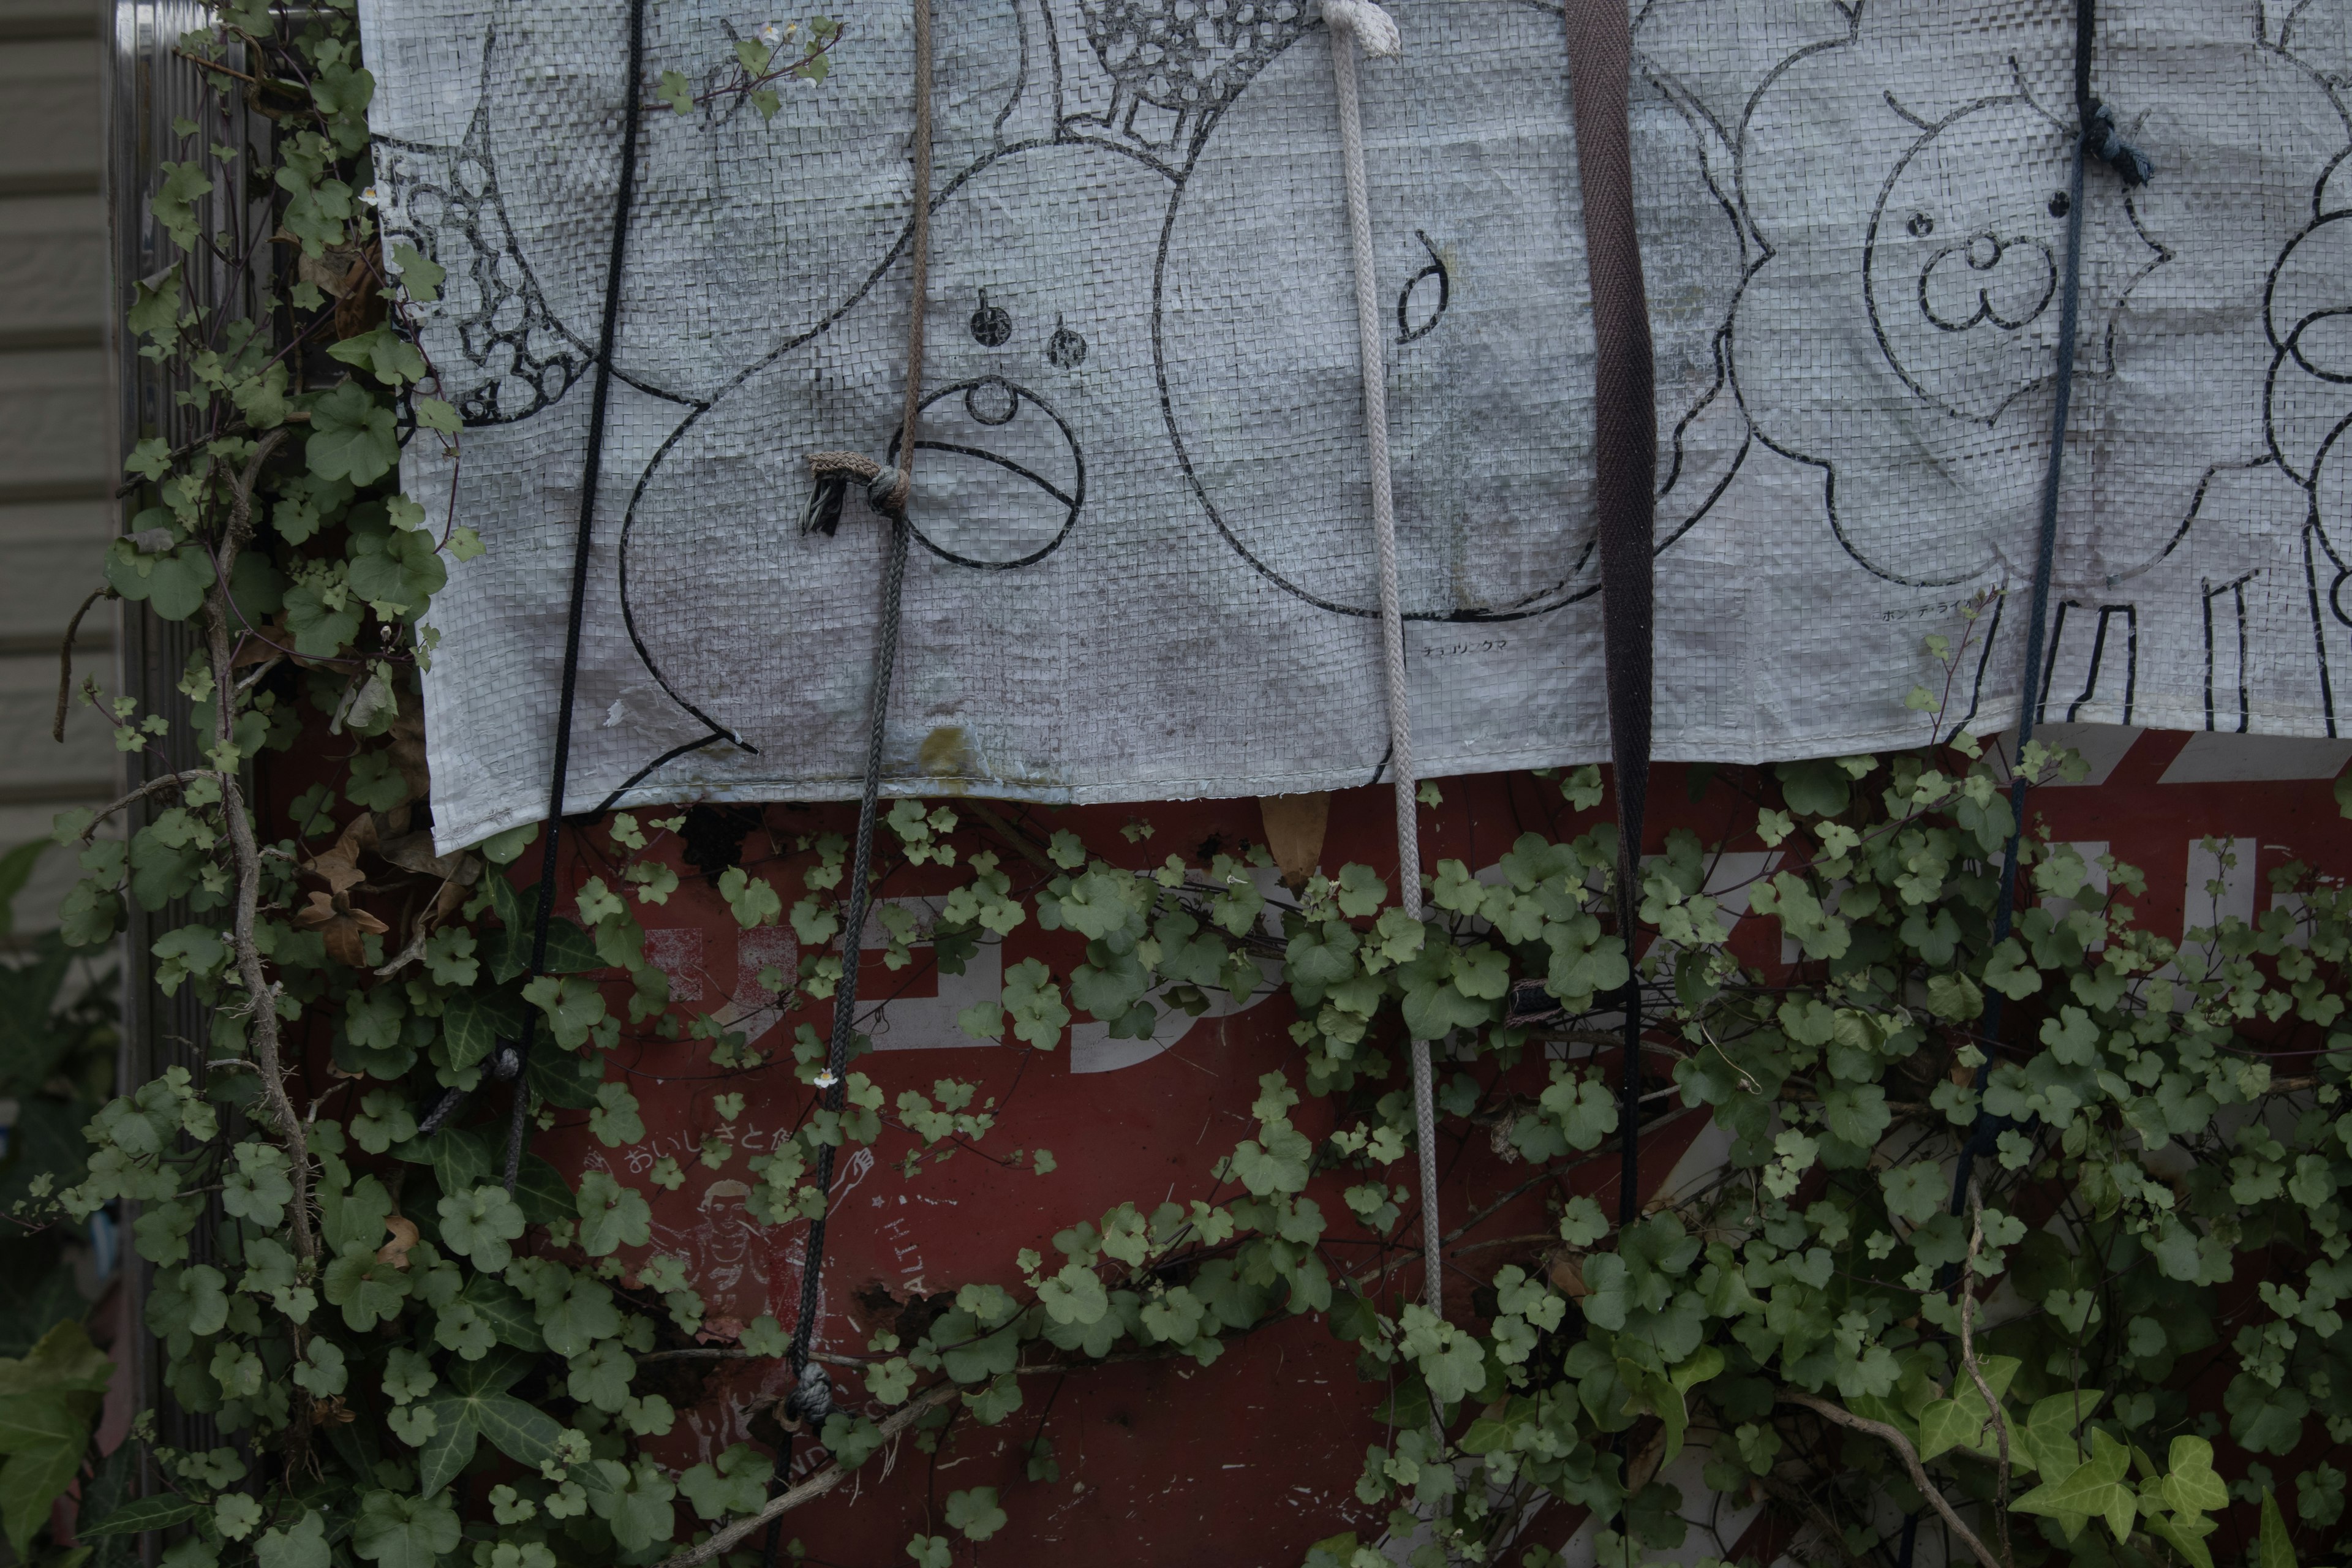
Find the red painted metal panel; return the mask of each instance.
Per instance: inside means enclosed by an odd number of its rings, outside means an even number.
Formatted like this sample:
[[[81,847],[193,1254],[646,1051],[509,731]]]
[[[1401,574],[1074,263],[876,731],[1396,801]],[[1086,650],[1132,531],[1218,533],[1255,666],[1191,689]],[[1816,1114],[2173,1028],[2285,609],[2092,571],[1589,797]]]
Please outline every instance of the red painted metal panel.
[[[913,1140],[897,1130],[842,1163],[823,1279],[821,1346],[856,1353],[903,1303],[976,1279],[1020,1288],[1013,1255],[1116,1205],[1221,1196],[1210,1165],[1255,1126],[1248,1112],[1261,1073],[1299,1070],[1287,999],[1277,993],[1138,1043],[1082,1024],[1052,1053],[975,1042],[955,1027],[955,1010],[993,985],[1000,965],[1034,955],[1066,975],[1078,944],[1028,923],[957,978],[918,962],[896,973],[866,955],[864,994],[888,1001],[871,1026],[877,1050],[859,1064],[890,1097],[948,1076],[979,1083],[1000,1120],[981,1147],[905,1177],[897,1167]],[[1125,1364],[1026,1379],[1022,1411],[998,1428],[960,1420],[933,1457],[907,1442],[873,1458],[852,1488],[790,1520],[788,1531],[830,1563],[887,1563],[917,1529],[939,1532],[949,1490],[998,1485],[1011,1522],[980,1554],[984,1561],[1295,1563],[1317,1538],[1380,1522],[1352,1494],[1381,1394],[1357,1378],[1354,1352],[1311,1321],[1295,1321],[1237,1340],[1207,1368],[1185,1361]],[[2140,921],[2165,936],[2214,918],[2207,880],[2221,880],[2220,911],[2251,917],[2270,906],[2267,874],[2291,858],[2352,874],[2352,847],[2327,781],[2352,744],[2112,731],[2084,734],[2096,782],[2035,792],[2031,809],[2055,837],[2106,849],[2147,873]],[[746,1158],[793,1127],[812,1096],[783,1070],[719,1074],[702,1045],[625,1043],[616,1058],[640,1098],[648,1136],[644,1145],[607,1151],[577,1128],[545,1134],[536,1146],[568,1168],[605,1166],[640,1186],[656,1157],[674,1154],[689,1173],[681,1189],[655,1198],[654,1250],[688,1258],[718,1334],[766,1311],[791,1324],[803,1265],[804,1226],[757,1227],[742,1213]],[[684,865],[679,893],[643,917],[679,1000],[741,1015],[763,1048],[782,1055],[794,1024],[828,1027],[823,1008],[778,1023],[755,975],[797,956],[784,931],[741,932],[718,896]],[[1448,1227],[1475,1216],[1447,1281],[1450,1313],[1475,1313],[1474,1289],[1505,1263],[1540,1257],[1549,1185],[1476,1137],[1444,1153]],[[1423,854],[1486,868],[1525,830],[1571,837],[1602,814],[1570,815],[1555,784],[1520,774],[1447,781]],[[1746,907],[1741,884],[1770,865],[1734,771],[1691,801],[1691,770],[1664,768],[1655,786],[1650,850],[1680,827],[1727,850],[1711,882],[1733,910]],[[1158,805],[1152,838],[1129,843],[1125,808],[1056,813],[1102,858],[1144,868],[1174,851],[1193,858],[1261,836],[1255,802]],[[745,1438],[748,1408],[782,1392],[780,1370],[698,1362],[679,1373],[671,1458],[688,1464]],[[1318,1177],[1311,1194],[1333,1226],[1324,1253],[1333,1268],[1414,1286],[1418,1263],[1356,1226],[1338,1192],[1352,1175]],[[1393,868],[1387,790],[1372,787],[1335,796],[1323,863]],[[1662,1183],[1704,1123],[1689,1114],[1647,1142],[1644,1182]],[[847,824],[840,811],[775,807],[767,812],[776,845]],[[1777,931],[1743,919],[1734,951],[1768,971],[1780,963]],[[951,885],[954,875],[911,868],[885,882],[883,897],[918,900]],[[1026,1484],[1023,1447],[1042,1431],[1052,1439],[1062,1474],[1054,1484]],[[1568,1177],[1613,1208],[1616,1156],[1605,1150]],[[793,897],[801,859],[768,857],[755,830],[747,860]],[[1045,1147],[1057,1158],[1050,1176],[992,1162],[1013,1149]],[[2236,840],[2240,864],[2224,871],[2200,840]],[[747,1107],[730,1125],[712,1104],[718,1093],[744,1093]],[[695,1159],[708,1136],[733,1144],[716,1170]],[[1536,1527],[1557,1545],[1574,1523],[1564,1513]],[[1328,1131],[1328,1108],[1300,1108],[1309,1135]],[[1538,1060],[1515,1069],[1528,1093],[1543,1081]],[[1024,862],[995,844],[1020,885]]]

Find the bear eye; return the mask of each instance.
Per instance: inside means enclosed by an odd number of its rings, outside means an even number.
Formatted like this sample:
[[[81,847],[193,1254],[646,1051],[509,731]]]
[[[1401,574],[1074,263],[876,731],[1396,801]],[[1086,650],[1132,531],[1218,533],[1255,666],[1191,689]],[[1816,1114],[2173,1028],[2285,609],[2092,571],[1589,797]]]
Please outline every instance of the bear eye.
[[[1082,334],[1067,327],[1061,314],[1057,313],[1055,329],[1047,345],[1047,359],[1056,369],[1074,369],[1082,364],[1087,353],[1088,343]]]
[[[1450,304],[1450,268],[1424,231],[1416,231],[1416,236],[1429,254],[1431,262],[1405,282],[1397,300],[1398,343],[1409,343],[1432,331]],[[1417,313],[1422,318],[1416,326],[1413,319]]]
[[[1908,232],[1915,237],[1925,237],[1933,233],[1935,226],[1934,219],[1924,212],[1913,214],[1907,224]]]
[[[993,348],[1003,346],[1013,334],[1013,322],[1009,312],[1000,306],[990,305],[983,289],[980,296],[980,304],[970,319],[970,330],[974,340],[983,346]]]
[[[2048,211],[2053,217],[2065,217],[2071,210],[2071,201],[2069,194],[2064,191],[2059,191],[2053,194],[2048,204]]]

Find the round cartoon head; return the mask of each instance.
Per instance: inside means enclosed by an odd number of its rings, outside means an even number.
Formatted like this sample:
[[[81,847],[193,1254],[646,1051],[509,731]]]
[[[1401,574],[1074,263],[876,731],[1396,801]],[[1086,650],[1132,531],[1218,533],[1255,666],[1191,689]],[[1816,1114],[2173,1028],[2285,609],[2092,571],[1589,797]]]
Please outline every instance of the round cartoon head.
[[[2058,297],[2070,204],[2071,136],[2021,96],[1977,103],[1922,132],[1885,178],[1864,242],[1865,289],[1872,328],[1890,365],[1919,398],[1957,418],[1990,425],[2017,398],[2042,383],[2052,372],[2062,312]],[[2084,321],[2101,322],[2121,291],[2116,268],[2086,266]],[[1983,179],[1988,167],[2003,171],[1997,182]]]
[[[2314,222],[2279,258],[2267,290],[2265,323],[2274,353],[2267,396],[2270,437],[2280,462],[2297,480],[2310,484],[2326,457],[2344,445],[2343,431],[2352,414],[2352,210],[2336,210]]]
[[[1546,613],[1591,590],[1593,347],[1568,77],[1556,14],[1496,0],[1398,0],[1411,63],[1366,67],[1362,112],[1404,612],[1418,620],[1497,621]],[[1208,521],[1254,571],[1295,597],[1329,611],[1368,614],[1378,602],[1359,328],[1330,55],[1320,37],[1297,43],[1264,68],[1213,124],[1177,196],[1162,255],[1152,323],[1169,431]],[[1736,230],[1706,204],[1691,130],[1658,88],[1636,79],[1637,208],[1656,312],[1659,424],[1676,489],[1661,506],[1662,536],[1689,514],[1677,509],[1733,464],[1738,441],[1685,442],[1692,414],[1719,384],[1713,344],[1739,276]]]
[[[628,81],[629,12],[618,0],[589,0],[560,11],[513,0],[485,6],[475,121],[459,147],[395,150],[398,220],[457,280],[451,305],[430,314],[431,347],[475,420],[524,418],[561,394],[587,362],[602,311],[629,94],[641,86],[630,229],[614,362],[618,374],[656,394],[707,401],[762,358],[816,331],[856,300],[905,236],[914,203],[906,158],[913,43],[903,5],[853,0],[828,8],[843,30],[836,37],[774,26],[764,36],[715,0],[680,0],[646,13],[643,84]],[[1000,124],[1038,68],[1013,0],[976,0],[941,8],[935,47],[940,89],[933,149],[941,184],[1001,148]],[[429,182],[437,199],[410,208],[409,189]]]

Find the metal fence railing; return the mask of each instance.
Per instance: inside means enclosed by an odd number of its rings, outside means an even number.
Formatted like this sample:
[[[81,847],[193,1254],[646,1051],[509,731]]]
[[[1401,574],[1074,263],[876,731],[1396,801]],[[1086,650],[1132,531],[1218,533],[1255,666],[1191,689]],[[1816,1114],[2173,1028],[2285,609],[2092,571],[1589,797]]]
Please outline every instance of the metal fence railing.
[[[232,91],[236,79],[199,67],[180,49],[183,35],[209,27],[209,13],[194,0],[112,0],[103,33],[107,200],[114,286],[109,329],[117,376],[115,450],[125,457],[141,439],[161,437],[175,450],[205,437],[205,410],[180,401],[189,381],[171,366],[140,356],[121,321],[136,283],[180,264],[183,299],[200,310],[228,304],[239,314],[260,313],[271,282],[270,201],[247,171],[269,147],[270,123]],[[175,1065],[204,1078],[210,1018],[187,986],[166,997],[153,983],[152,934],[185,922],[190,912],[176,904],[150,914],[132,901],[123,948],[123,1032],[119,1074],[126,1091]],[[194,623],[170,623],[127,601],[118,604],[118,689],[138,700],[142,713],[163,713],[175,722],[163,746],[123,758],[125,792],[163,773],[202,764],[179,682],[202,634]],[[142,1333],[134,1373],[133,1408],[159,1410],[162,1440],[176,1447],[206,1449],[220,1440],[212,1418],[173,1409],[161,1384],[156,1346]],[[169,163],[202,167],[214,189],[194,203],[204,233],[215,241],[193,256],[178,253],[152,208]],[[132,1293],[133,1323],[142,1321],[148,1268],[126,1247],[124,1284]],[[151,486],[118,493],[118,525],[127,531],[141,508],[155,503]],[[201,1225],[191,1239],[192,1261],[205,1261],[212,1226]],[[136,807],[127,828],[141,826],[150,813]],[[218,156],[216,147],[239,150],[235,159]]]

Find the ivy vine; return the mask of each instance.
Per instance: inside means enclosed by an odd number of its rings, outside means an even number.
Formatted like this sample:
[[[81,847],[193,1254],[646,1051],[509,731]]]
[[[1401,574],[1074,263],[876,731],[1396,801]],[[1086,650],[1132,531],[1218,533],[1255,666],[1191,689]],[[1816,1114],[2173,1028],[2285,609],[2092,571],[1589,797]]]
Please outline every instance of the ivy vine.
[[[232,119],[179,125],[152,213],[189,259],[293,280],[252,317],[197,296],[180,266],[139,283],[127,318],[143,353],[183,376],[202,437],[136,445],[137,512],[102,564],[116,593],[200,634],[180,684],[203,761],[56,826],[85,873],[63,907],[64,941],[102,948],[137,908],[188,917],[152,941],[160,989],[191,988],[212,1021],[200,1071],[174,1066],[98,1111],[86,1174],[18,1205],[23,1220],[131,1211],[170,1400],[213,1421],[225,1445],[184,1452],[134,1430],[161,1490],[84,1509],[76,1549],[112,1562],[155,1531],[168,1568],[751,1563],[767,1523],[819,1505],[889,1443],[951,1444],[949,1416],[992,1428],[1026,1406],[1030,1379],[1149,1356],[1212,1366],[1237,1338],[1304,1313],[1351,1346],[1389,1436],[1367,1453],[1356,1493],[1389,1527],[1315,1545],[1307,1568],[1558,1561],[1519,1524],[1543,1498],[1591,1510],[1604,1563],[1682,1547],[1686,1528],[1663,1467],[1703,1445],[1709,1488],[1767,1501],[1811,1561],[1873,1561],[1889,1506],[1986,1567],[2319,1562],[2340,1526],[2351,1418],[2350,889],[2294,866],[2273,879],[2294,901],[2165,941],[2134,921],[2135,869],[2026,834],[2027,908],[1993,941],[2011,768],[2046,778],[2072,762],[2038,745],[2008,759],[1965,737],[1907,752],[1715,773],[1780,860],[1748,893],[1795,952],[1769,977],[1735,959],[1710,847],[1678,830],[1643,870],[1638,972],[1655,1009],[1644,1115],[1710,1118],[1729,1141],[1719,1173],[1617,1230],[1570,1174],[1628,1130],[1593,1046],[1634,967],[1610,915],[1612,827],[1521,837],[1490,880],[1441,859],[1418,921],[1360,864],[1267,902],[1255,850],[1149,859],[1141,821],[1111,845],[969,802],[893,805],[884,860],[954,878],[929,944],[943,972],[1028,924],[1084,941],[1066,973],[1025,958],[958,1021],[975,1040],[1051,1053],[1075,1017],[1149,1037],[1159,1008],[1286,991],[1295,1057],[1259,1083],[1251,1134],[1196,1171],[1190,1194],[1083,1215],[996,1279],[962,1282],[919,1327],[828,1358],[852,1384],[810,1443],[825,1458],[784,1489],[759,1444],[674,1472],[657,1453],[680,1415],[655,1385],[666,1359],[780,1357],[788,1327],[763,1316],[714,1349],[690,1259],[654,1254],[647,1191],[530,1154],[506,1190],[502,1092],[467,1101],[530,1009],[547,1039],[526,1080],[535,1126],[579,1125],[608,1149],[646,1139],[640,1104],[607,1060],[625,1041],[676,1041],[790,1116],[792,1131],[746,1163],[756,1221],[787,1226],[821,1214],[816,1151],[898,1140],[902,1173],[992,1138],[1002,1108],[952,1078],[895,1097],[853,1068],[842,1111],[823,1109],[821,1017],[840,978],[845,840],[772,826],[772,858],[706,858],[688,813],[614,813],[584,831],[541,973],[529,973],[533,827],[436,854],[419,698],[434,595],[484,542],[398,491],[403,445],[464,438],[410,322],[444,266],[375,227],[364,67],[349,0],[297,11],[228,0],[180,48],[273,127],[267,142],[215,142]],[[1480,1287],[1443,1319],[1418,1302],[1405,1040],[1441,1042],[1444,1135],[1507,1149],[1548,1206],[1547,1235],[1484,1248],[1474,1215],[1448,1238]],[[703,864],[741,928],[789,925],[803,956],[759,977],[784,1021],[760,1040],[674,998],[638,920]],[[75,1480],[105,1370],[68,1334],[0,1371],[59,1422],[42,1448],[0,1407],[0,1514],[19,1553],[40,1553],[49,1501]],[[753,27],[726,58],[661,66],[643,90],[679,114],[780,110],[779,82],[822,83],[843,29],[823,17]],[[944,1568],[1007,1527],[1019,1487],[957,1489],[904,1550],[919,1568]],[[275,821],[255,809],[255,767],[348,752]],[[123,751],[161,750],[174,721],[84,685]],[[240,232],[208,232],[200,214],[218,182],[268,196]],[[1604,784],[1590,767],[1549,777],[1566,822],[1594,823]],[[1999,1128],[1956,1201],[1952,1156],[1978,1128]],[[886,903],[887,963],[909,963],[917,929]],[[116,1498],[121,1461],[91,1458],[89,1501]],[[1059,1474],[1045,1436],[1029,1444],[1030,1484]],[[1979,1032],[1990,992],[2009,1003],[2000,1038]],[[686,1173],[665,1155],[645,1179],[675,1190]],[[1047,1176],[1048,1150],[996,1154]]]

